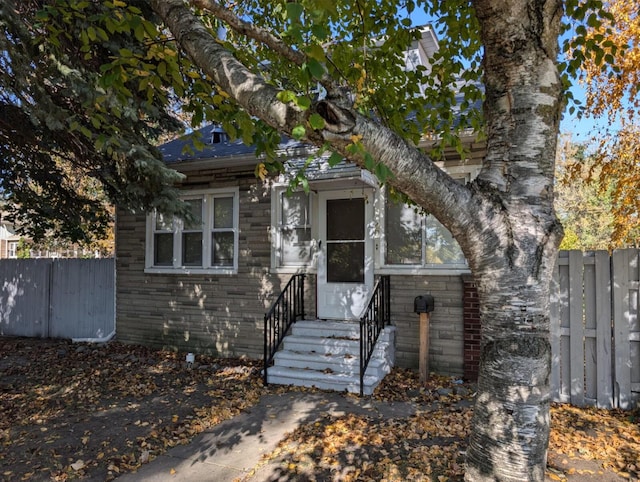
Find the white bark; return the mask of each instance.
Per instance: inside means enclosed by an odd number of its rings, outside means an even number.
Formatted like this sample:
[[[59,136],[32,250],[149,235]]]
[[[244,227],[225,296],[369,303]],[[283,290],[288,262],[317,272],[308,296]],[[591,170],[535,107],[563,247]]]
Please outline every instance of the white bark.
[[[361,136],[364,147],[375,160],[385,164],[395,176],[389,182],[433,214],[453,233],[466,255],[479,289],[482,325],[482,354],[477,401],[468,455],[467,480],[543,481],[549,429],[549,385],[550,357],[548,299],[551,275],[562,233],[553,211],[553,168],[560,110],[561,88],[555,64],[562,6],[560,0],[475,0],[474,5],[482,27],[486,93],[485,112],[488,154],[478,179],[469,186],[461,186],[434,165],[430,159],[399,136],[370,119],[361,116],[340,99],[320,101],[310,110],[323,116],[327,126],[321,131],[308,131],[308,140],[319,145],[326,141],[348,158],[346,147],[354,136]],[[308,113],[277,100],[277,90],[246,69],[210,36],[182,0],[150,0],[152,5],[193,61],[252,115],[256,116],[283,132],[290,133],[296,125],[305,125]]]

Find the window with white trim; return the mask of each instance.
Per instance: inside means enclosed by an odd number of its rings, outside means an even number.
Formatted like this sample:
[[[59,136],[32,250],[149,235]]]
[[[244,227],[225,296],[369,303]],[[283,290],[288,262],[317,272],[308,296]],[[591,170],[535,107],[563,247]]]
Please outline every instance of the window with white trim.
[[[288,194],[285,189],[275,189],[274,194],[275,203],[272,207],[274,215],[272,221],[274,233],[273,237],[274,251],[274,266],[278,268],[298,268],[311,266],[313,261],[313,244],[311,210],[312,199],[310,195],[302,191],[295,192]]]
[[[416,207],[392,200],[386,200],[385,205],[385,220],[384,224],[385,240],[383,254],[383,265],[391,267],[445,268],[462,269],[467,267],[465,258],[458,244],[448,230],[431,215],[421,213]]]
[[[191,216],[188,220],[155,213],[148,216],[147,237],[146,272],[171,272],[182,271],[208,273],[231,273],[237,271],[238,259],[238,237],[239,231],[238,188],[231,190],[212,190],[188,192],[182,199],[188,206]]]
[[[17,258],[18,245],[18,241],[9,241],[8,244],[8,258]]]

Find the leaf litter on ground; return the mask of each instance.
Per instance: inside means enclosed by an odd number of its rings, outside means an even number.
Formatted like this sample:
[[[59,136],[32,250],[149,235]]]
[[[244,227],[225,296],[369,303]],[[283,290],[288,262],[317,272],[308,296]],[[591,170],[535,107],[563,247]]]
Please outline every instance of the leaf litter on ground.
[[[193,367],[187,367],[184,354],[113,342],[102,344],[76,344],[68,341],[0,337],[0,480],[66,481],[80,479],[111,480],[124,473],[134,471],[176,445],[189,443],[196,435],[256,404],[265,393],[316,390],[262,385],[259,362],[245,359],[222,359],[199,354]],[[273,453],[265,455],[261,464],[275,463],[285,480],[396,481],[404,480],[455,481],[463,480],[465,451],[471,423],[474,386],[453,378],[432,375],[426,384],[420,383],[417,372],[396,367],[376,390],[371,400],[389,403],[409,402],[417,409],[412,416],[396,418],[375,417],[357,414],[327,415],[288,434]],[[598,476],[605,472],[634,480],[639,477],[640,430],[638,424],[640,413],[582,408],[554,404],[551,410],[552,424],[548,480],[577,480],[580,473]],[[579,461],[596,461],[596,470],[582,469]]]

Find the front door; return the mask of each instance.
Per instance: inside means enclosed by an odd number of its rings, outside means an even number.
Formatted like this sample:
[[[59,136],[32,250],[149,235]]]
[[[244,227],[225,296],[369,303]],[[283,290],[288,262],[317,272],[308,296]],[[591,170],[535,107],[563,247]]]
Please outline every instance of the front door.
[[[317,290],[317,316],[322,319],[358,319],[366,305],[373,286],[373,239],[372,235],[373,201],[372,191],[367,190],[319,192],[319,255]]]

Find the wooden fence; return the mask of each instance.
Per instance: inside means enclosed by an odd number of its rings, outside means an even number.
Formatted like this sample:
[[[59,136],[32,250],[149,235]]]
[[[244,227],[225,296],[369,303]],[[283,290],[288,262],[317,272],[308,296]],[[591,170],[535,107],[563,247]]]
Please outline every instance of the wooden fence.
[[[552,361],[551,386],[555,401],[571,403],[578,406],[593,405],[603,408],[633,408],[640,399],[640,322],[638,309],[640,272],[639,266],[640,250],[636,249],[615,250],[612,255],[605,251],[588,252],[574,251],[561,252],[557,264],[551,296],[551,327]]]
[[[115,264],[113,259],[13,259],[0,261],[0,335],[15,336],[102,339],[115,333]]]
[[[615,250],[612,255],[603,251],[594,252],[564,251],[559,256],[551,296],[552,389],[554,400],[579,405],[593,405],[604,408],[633,408],[640,400],[640,320],[639,315],[640,249]],[[0,335],[77,338],[104,338],[115,331],[114,259],[38,259],[34,260],[0,260]]]

